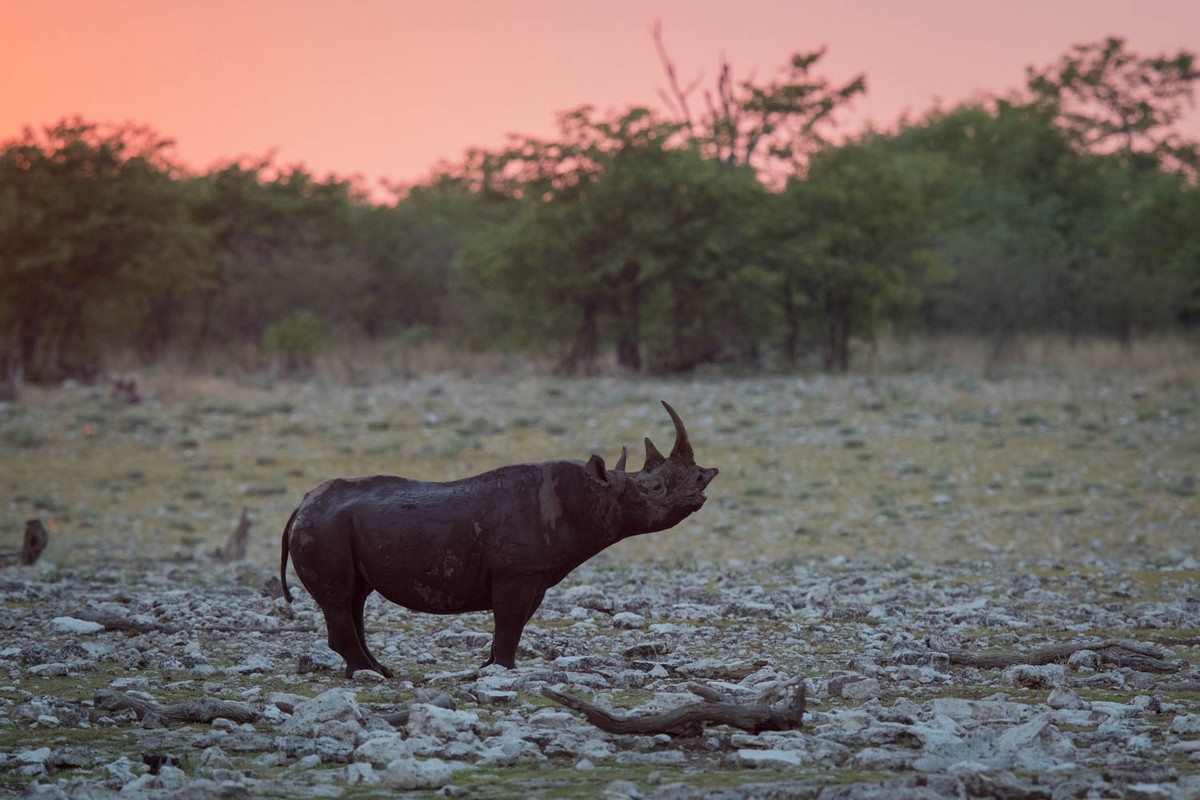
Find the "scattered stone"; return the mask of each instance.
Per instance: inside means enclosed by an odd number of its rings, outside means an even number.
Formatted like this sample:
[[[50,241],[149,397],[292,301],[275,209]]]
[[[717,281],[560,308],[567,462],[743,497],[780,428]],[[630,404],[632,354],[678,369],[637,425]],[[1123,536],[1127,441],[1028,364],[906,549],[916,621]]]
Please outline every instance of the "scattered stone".
[[[297,670],[300,674],[325,672],[342,673],[345,669],[345,663],[339,655],[327,647],[314,647],[299,656]]]
[[[1060,686],[1065,682],[1065,670],[1061,664],[1051,664],[1039,665],[1019,664],[1005,669],[1001,677],[1006,683],[1027,688],[1040,689],[1049,689]]]
[[[631,612],[620,612],[613,615],[612,620],[613,626],[620,629],[642,629],[646,627],[647,622],[645,617],[639,614]]]
[[[861,701],[879,697],[881,693],[881,685],[878,679],[872,678],[862,679],[841,685],[841,697],[848,700]]]
[[[1111,578],[1099,560],[1084,572],[1048,568],[986,572],[959,566],[868,566],[847,559],[765,567],[728,563],[719,568],[591,570],[572,577],[584,583],[550,591],[515,670],[472,667],[491,639],[485,615],[445,619],[380,604],[367,608],[396,679],[361,671],[348,681],[341,659],[304,628],[320,622],[319,611],[301,591],[291,606],[233,585],[250,585],[199,572],[202,566],[176,562],[140,577],[127,567],[99,574],[63,570],[51,580],[25,576],[2,588],[38,611],[0,620],[6,641],[0,651],[0,724],[36,737],[0,756],[0,769],[31,785],[26,794],[58,798],[168,797],[177,800],[232,800],[262,796],[328,797],[359,792],[427,791],[453,797],[472,791],[462,771],[476,768],[503,783],[505,771],[573,764],[591,780],[621,768],[658,770],[654,777],[601,782],[605,798],[794,797],[875,800],[888,797],[1200,797],[1200,711],[1190,691],[1200,680],[1189,643],[1171,644],[1174,631],[1144,640],[1180,669],[1162,674],[1113,663],[1086,649],[1052,664],[961,665],[913,632],[933,630],[961,648],[1023,657],[1054,646],[1076,644],[1094,629],[1147,626],[1187,630],[1200,627],[1200,602],[1156,596],[1144,599]],[[779,689],[804,677],[810,702],[800,730],[752,733],[717,725],[700,737],[605,734],[569,710],[543,705],[542,686],[557,686],[622,714],[660,712],[699,701],[691,682],[739,703],[784,703]],[[64,676],[77,676],[156,709],[178,700],[236,701],[258,715],[236,721],[218,713],[208,724],[187,725],[86,699],[52,697]],[[58,622],[85,608],[141,627],[97,636]],[[707,788],[698,776],[706,769],[759,770],[740,787]],[[835,785],[827,780],[830,770],[868,771],[873,777]],[[561,786],[532,779],[530,795],[551,797]],[[187,625],[196,618],[229,628],[214,636]],[[268,635],[235,628],[267,625],[296,628]],[[139,761],[142,752],[164,756],[156,765]]]
[[[419,789],[439,789],[449,784],[456,772],[467,768],[467,765],[448,762],[436,758],[422,759],[403,757],[389,763],[382,776],[382,780],[389,785],[402,790]]]
[[[1169,728],[1170,733],[1180,736],[1189,736],[1200,735],[1200,713],[1195,714],[1186,714],[1175,716]]]
[[[104,630],[104,626],[98,622],[83,620],[68,616],[54,617],[50,622],[50,626],[55,632],[83,635],[96,633]]]

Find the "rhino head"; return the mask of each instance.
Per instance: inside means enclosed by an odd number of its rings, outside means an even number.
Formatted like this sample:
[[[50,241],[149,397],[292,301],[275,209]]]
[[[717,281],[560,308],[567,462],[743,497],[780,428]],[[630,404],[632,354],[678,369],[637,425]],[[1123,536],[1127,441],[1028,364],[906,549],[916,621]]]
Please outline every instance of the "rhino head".
[[[664,457],[649,438],[645,439],[646,456],[642,471],[625,472],[627,455],[625,448],[612,470],[606,470],[602,459],[594,454],[587,464],[587,472],[592,479],[608,485],[621,506],[621,538],[664,530],[672,527],[702,507],[707,499],[703,491],[719,472],[718,468],[704,468],[696,464],[692,447],[682,420],[672,407],[663,400],[663,405],[675,425],[676,440],[669,456]]]

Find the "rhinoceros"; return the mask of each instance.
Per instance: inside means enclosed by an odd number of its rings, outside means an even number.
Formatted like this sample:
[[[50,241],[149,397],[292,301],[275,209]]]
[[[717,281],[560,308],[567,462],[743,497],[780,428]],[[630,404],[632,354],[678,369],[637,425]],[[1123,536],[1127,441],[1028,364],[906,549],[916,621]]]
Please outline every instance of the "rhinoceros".
[[[307,493],[286,524],[282,538],[281,579],[285,600],[292,601],[285,574],[290,553],[297,576],[324,613],[329,647],[345,659],[347,678],[359,670],[373,670],[388,678],[393,674],[370,653],[362,620],[365,600],[373,592],[412,611],[447,614],[492,610],[495,630],[487,662],[511,668],[524,627],[540,605],[547,590],[600,551],[628,537],[669,529],[704,506],[706,489],[719,470],[697,466],[683,421],[666,401],[661,402],[675,425],[676,440],[667,458],[646,438],[644,467],[638,472],[625,472],[626,451],[610,471],[595,453],[585,462],[568,459],[504,466],[475,476],[448,482],[426,482],[391,475],[329,480]]]

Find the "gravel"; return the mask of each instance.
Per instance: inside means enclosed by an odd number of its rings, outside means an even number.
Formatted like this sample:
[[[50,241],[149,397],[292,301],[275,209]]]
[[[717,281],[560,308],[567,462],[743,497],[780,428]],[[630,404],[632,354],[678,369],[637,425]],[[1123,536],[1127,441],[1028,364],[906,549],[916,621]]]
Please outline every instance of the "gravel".
[[[1051,563],[1016,568],[1003,561],[939,565],[831,561],[633,566],[603,557],[583,567],[550,593],[523,637],[517,669],[475,668],[486,656],[491,620],[481,614],[453,617],[413,614],[373,597],[367,608],[370,641],[398,677],[389,681],[367,672],[346,680],[340,660],[325,647],[319,610],[297,585],[291,606],[271,594],[266,568],[200,559],[63,568],[44,565],[0,571],[3,604],[0,688],[0,790],[42,797],[316,797],[432,789],[451,797],[488,797],[514,791],[552,798],[570,792],[613,798],[770,797],[1200,797],[1200,565],[1188,561],[1142,568],[1136,584],[1127,565],[1070,569]],[[803,678],[809,698],[803,729],[756,734],[714,725],[697,737],[608,735],[541,695],[550,685],[623,713],[659,711],[699,700],[687,686],[698,681],[739,702],[783,702],[785,686]],[[185,724],[96,702],[100,692],[160,706],[206,699],[251,709],[253,720]],[[1026,654],[1054,645],[1079,645],[1058,663],[1018,663],[995,669],[958,665],[938,645],[976,652]],[[1171,671],[1145,672],[1112,664],[1100,644],[1115,633],[1155,652]],[[137,620],[145,632],[113,629],[112,619]]]

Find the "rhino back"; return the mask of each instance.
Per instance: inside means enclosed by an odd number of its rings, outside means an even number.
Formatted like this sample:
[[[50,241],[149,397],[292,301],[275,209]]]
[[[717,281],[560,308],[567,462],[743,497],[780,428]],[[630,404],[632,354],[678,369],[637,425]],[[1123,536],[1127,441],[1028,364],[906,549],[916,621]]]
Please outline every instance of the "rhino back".
[[[557,583],[572,569],[604,546],[587,524],[589,517],[578,483],[583,474],[580,462],[563,461],[508,466],[466,479],[442,483],[383,476],[328,481],[306,496],[296,530],[322,540],[320,547],[336,561],[351,558],[359,575],[386,598],[414,610],[442,613],[485,610],[492,607],[492,583],[497,578],[522,576],[545,587]]]

